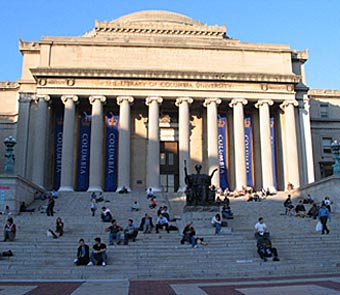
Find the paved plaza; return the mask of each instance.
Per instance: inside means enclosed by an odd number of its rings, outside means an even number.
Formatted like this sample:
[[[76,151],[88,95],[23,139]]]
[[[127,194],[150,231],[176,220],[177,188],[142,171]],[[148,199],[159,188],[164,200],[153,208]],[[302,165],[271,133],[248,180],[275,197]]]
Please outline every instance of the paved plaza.
[[[333,295],[340,294],[340,275],[325,275],[323,276],[273,277],[250,279],[252,278],[240,279],[224,279],[202,280],[170,280],[148,281],[142,280],[134,281],[130,281],[122,279],[112,280],[67,281],[46,281],[42,282],[36,281],[22,281],[0,282],[0,295],[71,295],[104,294],[127,295],[258,295],[302,295],[306,294],[319,295]]]

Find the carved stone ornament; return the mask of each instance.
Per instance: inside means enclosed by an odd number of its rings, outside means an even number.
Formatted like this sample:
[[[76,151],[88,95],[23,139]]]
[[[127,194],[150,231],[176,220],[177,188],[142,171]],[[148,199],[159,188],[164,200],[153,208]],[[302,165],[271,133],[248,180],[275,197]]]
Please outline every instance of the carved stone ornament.
[[[39,78],[38,83],[40,86],[45,86],[47,84],[47,80],[45,79],[40,79]]]
[[[75,84],[75,80],[73,79],[67,79],[66,82],[67,85],[70,86],[74,86]]]

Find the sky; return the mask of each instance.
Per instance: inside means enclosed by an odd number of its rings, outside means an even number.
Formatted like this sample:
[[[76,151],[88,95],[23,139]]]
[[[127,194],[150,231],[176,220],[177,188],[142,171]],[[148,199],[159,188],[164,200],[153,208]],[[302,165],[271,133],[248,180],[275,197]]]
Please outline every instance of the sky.
[[[142,10],[167,10],[183,14],[208,25],[227,25],[227,36],[245,42],[280,44],[288,44],[293,49],[301,50],[309,49],[309,58],[305,65],[307,84],[310,88],[329,89],[340,89],[340,0],[173,0],[38,0],[0,0],[0,81],[15,81],[20,78],[22,58],[19,49],[19,39],[26,41],[39,41],[42,36],[80,36],[93,29],[96,19],[110,21],[130,13]]]

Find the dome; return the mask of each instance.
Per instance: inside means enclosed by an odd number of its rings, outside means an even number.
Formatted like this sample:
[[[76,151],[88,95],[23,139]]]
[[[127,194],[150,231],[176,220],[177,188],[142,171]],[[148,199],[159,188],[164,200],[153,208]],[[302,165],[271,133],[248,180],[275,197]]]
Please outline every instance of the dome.
[[[126,24],[141,23],[169,23],[185,25],[203,25],[203,24],[187,16],[177,13],[168,11],[156,10],[148,10],[142,11],[132,13],[119,18],[111,22],[112,23]]]

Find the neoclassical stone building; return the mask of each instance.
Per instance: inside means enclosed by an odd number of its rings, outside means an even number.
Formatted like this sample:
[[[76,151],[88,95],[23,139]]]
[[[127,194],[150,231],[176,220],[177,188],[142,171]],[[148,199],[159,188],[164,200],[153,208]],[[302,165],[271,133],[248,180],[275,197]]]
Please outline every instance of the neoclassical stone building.
[[[20,50],[23,56],[22,76],[19,81],[6,86],[11,90],[13,113],[18,113],[16,128],[16,173],[45,188],[66,191],[114,191],[123,186],[133,189],[151,187],[157,190],[176,191],[185,188],[184,175],[185,162],[189,173],[194,173],[194,164],[201,163],[205,174],[218,169],[211,182],[220,187],[233,189],[248,185],[256,188],[267,187],[283,190],[289,182],[299,187],[321,178],[319,160],[312,154],[318,141],[312,141],[311,123],[319,124],[310,118],[310,98],[304,75],[304,64],[308,58],[308,52],[293,50],[287,45],[246,43],[228,37],[225,26],[208,26],[181,14],[164,11],[141,11],[124,16],[112,21],[96,22],[94,29],[80,37],[43,37],[37,42],[20,41]],[[310,95],[317,102],[319,97],[315,91]],[[0,93],[2,106],[5,91]]]

